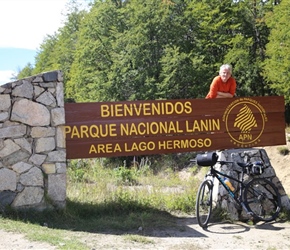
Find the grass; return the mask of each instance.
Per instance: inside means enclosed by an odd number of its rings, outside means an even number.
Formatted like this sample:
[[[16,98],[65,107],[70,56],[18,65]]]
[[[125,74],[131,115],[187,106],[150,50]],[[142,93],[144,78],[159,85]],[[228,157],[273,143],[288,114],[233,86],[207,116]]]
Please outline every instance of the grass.
[[[125,240],[145,244],[153,244],[146,236],[152,235],[153,230],[171,228],[181,231],[185,230],[177,222],[178,218],[173,214],[194,214],[195,198],[200,181],[194,178],[199,169],[193,168],[188,171],[186,177],[180,177],[179,172],[167,167],[159,172],[146,165],[128,169],[124,167],[112,168],[104,168],[99,160],[70,161],[67,176],[67,203],[65,209],[59,210],[47,210],[39,212],[34,210],[17,211],[10,208],[5,211],[0,218],[0,228],[18,233],[23,233],[31,240],[46,242],[61,249],[78,249],[82,250],[91,249],[78,237],[81,232],[88,234],[110,234],[123,235]],[[227,218],[223,211],[215,210],[216,218]],[[290,213],[282,213],[282,218],[290,221]],[[206,168],[201,168],[202,176]]]
[[[151,240],[146,238],[146,237],[138,235],[126,235],[125,238],[126,239],[131,242],[138,242],[144,244],[152,244],[155,242]]]
[[[49,228],[45,226],[39,224],[35,224],[27,221],[20,218],[17,220],[10,217],[8,218],[4,218],[0,218],[1,228],[9,232],[20,233],[25,234],[27,238],[32,241],[36,241],[45,242],[55,246],[59,247],[59,249],[81,249],[85,250],[89,248],[78,240],[74,235],[67,232],[67,231],[54,228]]]
[[[186,179],[180,179],[177,171],[170,169],[156,173],[148,166],[141,166],[129,169],[124,167],[114,168],[104,168],[99,160],[79,160],[70,162],[67,174],[67,203],[65,209],[57,210],[47,210],[39,212],[34,210],[14,210],[8,207],[0,218],[0,228],[10,231],[26,234],[30,240],[41,241],[54,245],[61,249],[90,249],[75,236],[78,232],[121,234],[126,236],[126,240],[150,245],[150,241],[146,239],[146,235],[150,235],[153,230],[164,229],[169,227],[179,229],[176,216],[171,213],[193,213],[196,193],[199,182],[194,179],[192,175]]]

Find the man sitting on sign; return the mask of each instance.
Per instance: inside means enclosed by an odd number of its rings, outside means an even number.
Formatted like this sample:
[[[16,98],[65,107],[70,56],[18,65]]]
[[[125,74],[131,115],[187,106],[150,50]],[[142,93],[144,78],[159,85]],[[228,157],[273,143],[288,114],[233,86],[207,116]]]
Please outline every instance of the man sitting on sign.
[[[235,79],[231,76],[232,74],[232,69],[231,65],[227,64],[225,64],[220,67],[219,75],[214,78],[210,86],[210,89],[206,97],[206,99],[219,98],[230,98],[234,97],[236,90],[236,83]]]

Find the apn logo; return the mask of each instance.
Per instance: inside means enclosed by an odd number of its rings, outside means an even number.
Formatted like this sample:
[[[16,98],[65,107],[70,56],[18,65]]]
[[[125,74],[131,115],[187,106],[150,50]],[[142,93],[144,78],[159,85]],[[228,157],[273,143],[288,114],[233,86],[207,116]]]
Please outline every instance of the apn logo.
[[[240,129],[242,133],[250,133],[252,128],[253,127],[257,127],[257,122],[255,118],[251,109],[245,104],[244,105],[240,110],[240,111],[237,115],[236,119],[235,120],[234,127],[236,127]]]
[[[255,145],[260,142],[260,138],[264,130],[265,124],[267,120],[264,108],[256,101],[252,99],[248,98],[239,98],[230,104],[227,108],[224,114],[223,119],[225,123],[227,132],[231,138],[232,143],[239,147],[250,147]]]

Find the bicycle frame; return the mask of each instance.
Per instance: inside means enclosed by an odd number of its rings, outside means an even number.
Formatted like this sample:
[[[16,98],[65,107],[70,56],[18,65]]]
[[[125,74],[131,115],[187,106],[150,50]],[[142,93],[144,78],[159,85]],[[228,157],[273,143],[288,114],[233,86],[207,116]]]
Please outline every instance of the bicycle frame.
[[[244,172],[242,169],[240,180],[228,175],[221,172],[213,168],[215,167],[211,166],[210,169],[210,173],[205,176],[212,176],[213,178],[217,178],[218,180],[227,191],[237,204],[241,205],[242,207],[246,212],[248,214],[250,213],[244,204],[243,199],[242,192],[245,187],[244,180]],[[221,176],[225,177],[238,183],[239,190],[239,194],[237,197],[235,194],[225,183]],[[231,163],[233,162],[228,162]],[[223,163],[225,163],[224,161]]]

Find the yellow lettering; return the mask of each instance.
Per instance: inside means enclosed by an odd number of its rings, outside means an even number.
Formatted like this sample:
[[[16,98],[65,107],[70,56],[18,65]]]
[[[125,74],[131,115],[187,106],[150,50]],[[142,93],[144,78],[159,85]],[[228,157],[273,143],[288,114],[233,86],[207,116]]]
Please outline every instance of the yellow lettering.
[[[166,145],[166,141],[159,141],[158,144],[159,149],[166,149],[167,148]]]
[[[142,104],[139,104],[139,105],[138,109],[136,104],[134,104],[134,109],[138,117],[139,116],[140,116],[142,108]]]
[[[135,123],[131,124],[131,130],[129,135],[135,134],[133,135],[138,135],[138,131],[135,124],[133,124]]]
[[[146,127],[145,123],[139,123],[138,126],[139,135],[143,135],[146,134]]]
[[[108,105],[101,105],[101,117],[109,117],[110,116],[109,107]]]
[[[147,146],[145,142],[141,142],[140,141],[139,146],[140,151],[145,151],[147,148]]]
[[[208,119],[204,120],[199,120],[201,121],[195,120],[192,123],[192,124],[188,121],[186,121],[186,132],[205,131],[216,131],[220,130],[220,121],[218,118],[217,120],[211,119]]]
[[[88,132],[88,126],[82,125],[80,127],[81,138],[84,138],[84,134],[87,138],[89,137]]]
[[[199,124],[197,120],[195,120],[193,124],[193,131],[197,131],[195,130],[200,131],[200,129]]]
[[[158,114],[159,115],[163,113],[161,109],[161,103],[152,103],[152,114]]]
[[[184,111],[184,107],[182,103],[180,102],[178,102],[176,103],[174,108],[176,113],[178,114],[182,114]]]
[[[93,154],[108,153],[122,152],[122,150],[119,144],[117,142],[114,146],[112,143],[107,143],[109,144],[101,144],[91,145],[89,150],[89,154]]]
[[[124,144],[125,152],[139,151],[143,151],[141,152],[148,150],[152,151],[155,150],[155,143],[151,141],[149,142],[143,142],[135,143],[137,142],[132,143],[132,145],[130,146],[126,143]]]
[[[99,154],[100,152],[105,153],[106,152],[105,147],[105,145],[103,144],[98,144],[97,146],[98,150],[97,150]]]
[[[189,140],[181,140],[181,148],[189,148]]]
[[[116,129],[116,124],[109,124],[109,135],[112,136],[117,136]]]
[[[243,141],[248,140],[252,140],[252,135],[248,133],[241,133],[239,136],[239,140]]]
[[[131,151],[138,150],[137,144],[135,143],[133,143],[131,149]]]
[[[211,144],[211,140],[208,138],[207,137],[204,141],[204,145],[205,147],[209,147],[213,144]]]
[[[185,111],[183,111],[187,114],[193,113],[192,112],[192,110],[191,103],[187,101],[186,103],[185,101]]]
[[[136,116],[145,115],[143,116],[160,115],[169,115],[175,113],[179,115],[183,113],[190,114],[192,111],[191,102],[187,101],[184,103],[179,101],[175,103],[169,102],[155,102],[133,103],[125,104],[121,103],[113,104],[107,104],[101,105],[101,117],[110,117]]]
[[[89,151],[89,154],[96,153],[97,153],[96,147],[92,144]]]
[[[113,149],[112,144],[106,144],[106,153],[113,153]]]
[[[173,144],[171,140],[167,140],[169,141],[166,141],[166,148],[169,149],[173,149]]]
[[[166,111],[165,111],[167,115],[170,114],[172,114],[174,112],[174,108],[172,103],[167,102],[165,103],[166,109]]]
[[[92,138],[99,138],[99,130],[98,126],[94,125],[90,126],[90,134]]]
[[[122,150],[119,144],[118,143],[115,145],[114,152],[122,152]]]
[[[175,140],[160,141],[159,140],[158,145],[159,150],[163,150],[168,149],[166,150],[182,149],[186,149],[190,148],[192,149],[196,148],[209,147],[211,146],[211,140],[208,138],[204,139],[198,138],[200,139],[193,139]]]
[[[65,126],[65,137],[66,135],[71,133],[71,127],[69,126]]]
[[[120,117],[124,116],[123,109],[123,105],[121,104],[115,104],[115,115],[116,117]]]
[[[143,114],[147,116],[151,115],[152,113],[150,103],[144,103],[143,108]]]
[[[195,148],[197,143],[196,144],[196,140],[195,139],[191,139],[188,143],[189,143],[189,147],[191,148]]]
[[[169,126],[168,132],[171,133],[176,133],[176,129],[173,122],[171,122],[170,121]]]
[[[67,132],[65,133],[70,134],[70,138],[75,138],[73,137],[82,138],[92,138],[109,137],[107,136],[113,137],[117,136],[117,131],[116,124],[102,124],[98,125],[93,125],[89,126],[85,125],[82,125],[78,128],[77,126],[73,126],[73,128],[67,129]]]
[[[124,105],[124,113],[126,117],[128,113],[129,116],[133,116],[133,111],[132,104],[128,105]]]
[[[76,126],[73,126],[73,128],[71,134],[71,138],[78,137],[76,138],[80,138],[79,132]]]
[[[150,133],[153,134],[158,134],[159,132],[159,127],[157,122],[154,122],[150,123]]]
[[[120,132],[121,136],[128,135],[129,135],[129,124],[122,124],[121,122],[120,127]]]
[[[173,143],[173,147],[176,148],[180,148],[180,141],[178,140],[174,140]]]

